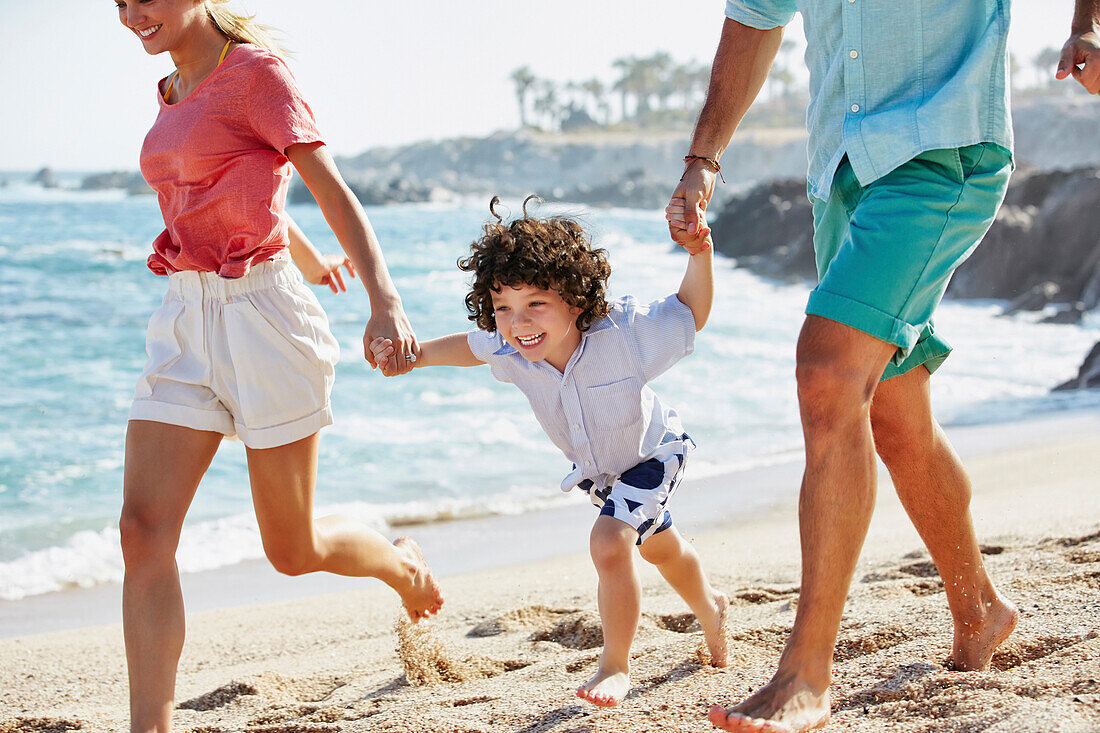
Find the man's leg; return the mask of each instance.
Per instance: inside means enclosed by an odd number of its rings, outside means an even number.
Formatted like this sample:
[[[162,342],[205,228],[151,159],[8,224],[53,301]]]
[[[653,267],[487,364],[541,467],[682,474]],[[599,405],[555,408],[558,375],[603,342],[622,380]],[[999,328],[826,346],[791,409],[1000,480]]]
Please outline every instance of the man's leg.
[[[806,448],[806,464],[799,504],[802,563],[801,593],[793,628],[772,681],[745,701],[729,710],[713,707],[709,718],[717,727],[732,731],[802,731],[822,725],[829,719],[832,657],[847,593],[874,507],[877,468],[869,412],[878,379],[896,347],[843,324],[815,316],[808,316],[799,338],[797,358],[798,395]]]
[[[971,487],[965,469],[931,413],[928,371],[922,366],[881,383],[877,389],[871,407],[871,420],[876,449],[889,470],[899,498],[927,547],[943,581],[955,628],[952,659],[959,670],[981,670],[987,668],[995,648],[1007,638],[1015,626],[1018,614],[1013,605],[1000,598],[985,570],[969,510]]]

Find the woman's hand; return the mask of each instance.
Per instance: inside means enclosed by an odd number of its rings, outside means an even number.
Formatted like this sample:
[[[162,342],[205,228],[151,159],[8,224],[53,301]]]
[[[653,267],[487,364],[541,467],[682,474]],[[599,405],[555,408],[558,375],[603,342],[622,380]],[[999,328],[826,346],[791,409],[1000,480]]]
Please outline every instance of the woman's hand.
[[[363,340],[365,357],[372,367],[381,369],[384,376],[397,376],[411,371],[420,353],[420,347],[412,328],[399,301],[373,311],[365,330]],[[392,353],[377,358],[371,345],[380,341],[388,341],[387,348],[392,349]]]
[[[346,292],[347,288],[341,268],[345,268],[351,278],[357,277],[354,265],[348,256],[341,254],[339,255],[322,255],[300,268],[304,278],[308,283],[315,285],[326,285],[335,293]]]

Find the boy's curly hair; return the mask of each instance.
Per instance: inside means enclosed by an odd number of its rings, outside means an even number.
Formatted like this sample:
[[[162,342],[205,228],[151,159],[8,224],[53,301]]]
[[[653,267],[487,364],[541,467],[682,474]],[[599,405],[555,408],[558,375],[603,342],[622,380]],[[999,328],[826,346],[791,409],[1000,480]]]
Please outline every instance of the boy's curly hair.
[[[576,220],[568,217],[537,218],[528,215],[527,205],[531,200],[541,201],[538,196],[529,196],[523,203],[523,216],[506,224],[495,210],[500,198],[494,196],[488,208],[497,221],[485,224],[483,236],[471,244],[471,255],[458,261],[460,270],[474,273],[471,291],[464,297],[470,320],[475,321],[480,329],[491,332],[497,330],[491,295],[503,287],[529,285],[540,289],[556,291],[569,306],[580,308],[575,324],[582,333],[596,320],[607,315],[606,284],[611,272],[604,249],[594,249],[586,232]]]

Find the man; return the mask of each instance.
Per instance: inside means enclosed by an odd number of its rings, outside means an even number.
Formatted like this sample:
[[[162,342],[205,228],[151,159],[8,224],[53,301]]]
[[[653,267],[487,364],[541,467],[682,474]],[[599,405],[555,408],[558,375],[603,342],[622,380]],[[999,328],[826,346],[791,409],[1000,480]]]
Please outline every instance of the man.
[[[811,86],[808,191],[813,206],[814,240],[820,282],[810,296],[798,342],[796,376],[807,458],[799,507],[802,552],[801,595],[792,631],[772,681],[736,707],[712,707],[709,720],[728,731],[805,731],[829,720],[832,656],[847,593],[874,506],[877,452],[887,467],[901,501],[928,548],[943,581],[954,623],[953,664],[959,670],[985,670],[997,646],[1011,634],[1019,613],[999,595],[985,570],[969,512],[970,484],[964,469],[931,413],[928,381],[952,349],[933,328],[931,317],[954,270],[982,240],[1003,198],[1012,166],[1006,45],[1009,19],[1008,0],[727,0],[726,20],[714,62],[706,103],[697,123],[684,174],[667,210],[671,236],[680,243],[698,242],[709,234],[704,217],[724,148],[764,82],[782,38],[783,28],[798,10],[804,15]],[[1093,93],[1100,89],[1100,0],[1079,0],[1057,77],[1073,76]]]

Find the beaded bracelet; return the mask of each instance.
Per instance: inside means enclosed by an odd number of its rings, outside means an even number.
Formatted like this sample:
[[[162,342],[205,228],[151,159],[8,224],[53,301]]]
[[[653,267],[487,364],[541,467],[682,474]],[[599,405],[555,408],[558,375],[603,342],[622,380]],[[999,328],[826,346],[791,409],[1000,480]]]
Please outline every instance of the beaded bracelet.
[[[721,167],[717,160],[704,156],[689,154],[682,158],[686,164],[692,160],[700,160],[713,166],[715,172],[720,178],[723,183],[726,183],[721,172]]]

